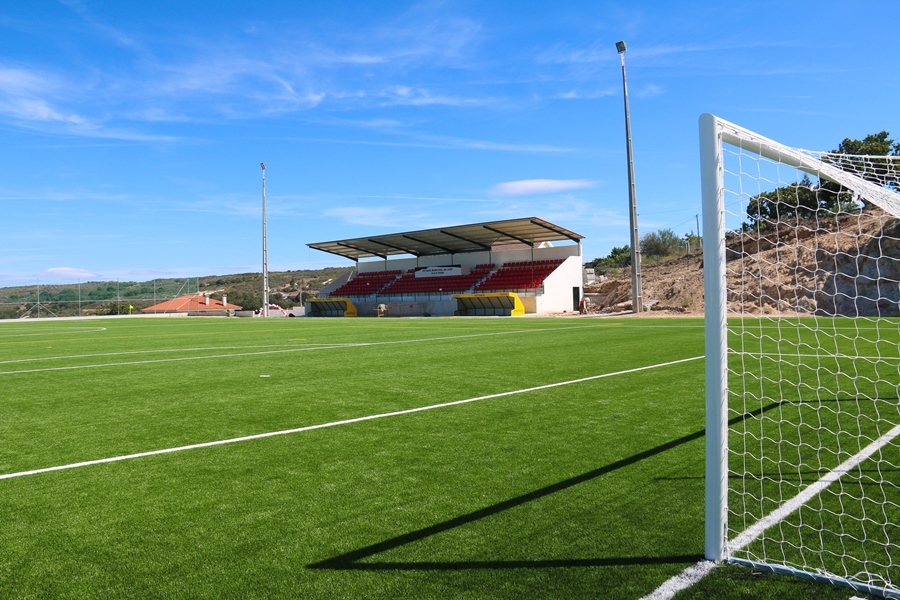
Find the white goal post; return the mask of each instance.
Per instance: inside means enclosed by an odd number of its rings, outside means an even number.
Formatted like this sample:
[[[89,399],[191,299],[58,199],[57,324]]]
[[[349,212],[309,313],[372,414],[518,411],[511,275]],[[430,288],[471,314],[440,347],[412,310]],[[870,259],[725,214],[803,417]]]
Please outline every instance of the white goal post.
[[[706,113],[700,120],[706,338],[706,558],[822,580],[883,597],[900,599],[900,260],[900,156],[858,156],[810,152],[786,146]]]

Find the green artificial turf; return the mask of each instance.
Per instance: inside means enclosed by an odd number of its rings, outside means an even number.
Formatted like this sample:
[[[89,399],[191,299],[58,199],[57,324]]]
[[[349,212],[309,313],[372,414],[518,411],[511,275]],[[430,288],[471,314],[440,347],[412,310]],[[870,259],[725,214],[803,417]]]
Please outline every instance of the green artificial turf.
[[[701,320],[485,318],[409,319],[125,319],[0,323],[0,475],[319,425],[496,395],[472,402],[286,434],[0,480],[0,598],[639,598],[702,558],[704,441],[703,325]],[[710,576],[725,598],[749,597],[739,568],[735,577]]]
[[[900,404],[898,400],[900,336],[897,319],[802,318],[798,319],[749,319],[731,328],[731,349],[742,351],[732,356],[729,386],[732,416],[753,412],[760,417],[738,421],[730,430],[731,471],[743,475],[731,478],[729,496],[729,537],[736,536],[746,527],[763,518],[900,424]],[[874,585],[880,576],[896,584],[897,541],[900,537],[900,507],[896,490],[900,488],[898,441],[894,439],[874,456],[846,472],[746,548],[734,552],[732,556],[865,581],[871,572]]]

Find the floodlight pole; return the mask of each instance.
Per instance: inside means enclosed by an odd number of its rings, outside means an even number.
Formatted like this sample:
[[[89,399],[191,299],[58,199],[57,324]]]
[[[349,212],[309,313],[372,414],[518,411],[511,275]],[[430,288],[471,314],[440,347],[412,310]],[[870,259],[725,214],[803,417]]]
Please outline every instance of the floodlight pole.
[[[263,276],[262,317],[269,317],[269,300],[268,295],[269,291],[268,276],[267,253],[267,232],[266,209],[266,164],[261,162],[262,174],[262,236]]]
[[[629,194],[629,207],[631,234],[632,289],[632,304],[634,313],[640,313],[643,309],[640,242],[638,226],[638,216],[636,202],[636,197],[630,116],[627,86],[625,59],[626,45],[624,41],[620,41],[615,44],[621,59],[623,84],[627,151]]]

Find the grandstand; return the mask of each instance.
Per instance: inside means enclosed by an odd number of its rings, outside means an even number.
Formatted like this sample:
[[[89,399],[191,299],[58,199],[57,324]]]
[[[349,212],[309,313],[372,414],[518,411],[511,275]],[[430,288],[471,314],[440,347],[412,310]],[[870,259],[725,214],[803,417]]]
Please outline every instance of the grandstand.
[[[336,303],[346,309],[346,313],[364,316],[418,316],[547,314],[576,312],[582,296],[582,262],[581,235],[537,217],[515,219],[308,244],[312,248],[354,260],[357,268],[320,291],[319,298],[308,301],[307,314],[311,316],[333,316],[345,314],[343,309],[335,310]]]

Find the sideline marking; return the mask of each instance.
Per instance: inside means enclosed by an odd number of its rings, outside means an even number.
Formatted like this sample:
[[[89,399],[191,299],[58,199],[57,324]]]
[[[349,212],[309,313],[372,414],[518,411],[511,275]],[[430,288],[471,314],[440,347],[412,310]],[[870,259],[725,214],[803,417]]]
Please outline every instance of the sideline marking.
[[[357,342],[322,344],[315,347],[292,347],[287,349],[271,350],[266,350],[255,352],[242,352],[201,356],[177,357],[171,358],[82,365],[75,365],[6,371],[0,371],[0,376],[33,373],[124,366],[131,366],[149,364],[197,360],[206,360],[246,356],[280,354],[316,350],[325,350],[339,348],[390,345],[473,338],[517,334],[537,333],[549,331],[560,331],[603,327],[594,323],[593,325],[573,326],[531,329],[447,336],[428,338],[372,342]],[[178,348],[171,351],[179,351]],[[110,353],[114,356],[119,354]]]
[[[92,333],[106,331],[106,327],[97,326],[95,327],[80,327],[49,329],[43,329],[37,332],[19,333],[19,331],[25,331],[25,328],[18,330],[13,329],[11,334],[8,329],[0,331],[0,339],[16,337],[31,337],[73,333]]]
[[[856,467],[861,463],[894,439],[900,432],[900,425],[896,425],[889,431],[874,441],[868,446],[827,473],[817,481],[809,486],[792,499],[744,531],[726,545],[726,550],[729,555],[742,549],[757,539],[768,528],[783,520],[790,514],[795,511],[845,474]]]
[[[260,348],[267,348],[316,349],[320,347],[338,347],[342,344],[328,343],[289,343],[285,344],[254,345],[242,346],[222,346],[187,348],[155,349],[87,354],[77,355],[40,357],[5,360],[0,360],[0,364],[6,364],[63,360],[101,357],[152,354],[161,354],[179,352],[195,352],[217,350],[244,350]],[[359,344],[350,343],[343,345],[352,346]]]
[[[691,587],[700,581],[714,569],[719,565],[715,561],[704,560],[686,568],[685,570],[669,579],[650,594],[643,597],[639,600],[671,600],[679,592]]]
[[[625,370],[566,381],[465,399],[409,409],[354,418],[314,425],[225,439],[112,457],[12,473],[0,474],[0,480],[39,474],[127,460],[236,443],[292,434],[390,417],[399,416],[508,396],[542,390],[620,375],[633,373],[703,359],[704,355]]]
[[[845,474],[856,467],[900,434],[900,425],[897,425],[874,441],[868,446],[827,473],[796,496],[741,533],[726,544],[726,553],[730,555],[741,550],[761,536],[767,529],[780,522],[797,510]],[[704,560],[688,567],[683,571],[665,582],[651,594],[645,596],[640,600],[671,600],[677,592],[688,588],[699,582],[719,564],[712,561]]]

